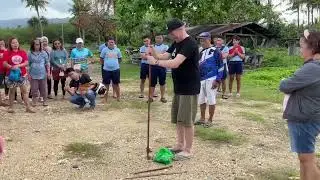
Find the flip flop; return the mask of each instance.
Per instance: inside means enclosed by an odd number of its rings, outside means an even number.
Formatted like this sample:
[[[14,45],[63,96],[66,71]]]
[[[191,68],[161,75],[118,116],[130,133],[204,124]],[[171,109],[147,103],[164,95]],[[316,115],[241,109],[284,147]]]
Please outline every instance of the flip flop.
[[[204,128],[209,128],[213,126],[213,122],[209,122],[211,121],[208,122],[204,124],[203,125]]]
[[[148,101],[147,99],[147,103],[149,103],[149,101],[150,100],[151,103],[155,101],[154,100],[150,98],[149,100]]]
[[[177,154],[183,152],[183,150],[176,150],[172,148],[169,148],[169,149],[173,154]]]
[[[222,95],[222,99],[228,99],[230,98],[226,95]]]
[[[140,95],[139,98],[144,98],[144,95]]]
[[[201,120],[197,121],[193,124],[196,125],[204,125],[205,123],[205,121],[204,120]]]
[[[167,103],[167,100],[165,98],[161,98],[160,102],[161,101],[163,103]]]
[[[191,155],[187,155],[183,152],[179,152],[181,153],[176,154],[174,158],[172,159],[175,161],[182,161],[191,159]]]

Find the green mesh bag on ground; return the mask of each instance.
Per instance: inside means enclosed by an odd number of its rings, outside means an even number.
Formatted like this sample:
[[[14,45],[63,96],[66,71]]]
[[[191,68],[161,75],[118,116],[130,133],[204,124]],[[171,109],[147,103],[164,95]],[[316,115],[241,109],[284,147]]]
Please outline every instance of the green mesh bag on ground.
[[[174,154],[167,148],[161,147],[163,148],[161,148],[156,152],[154,157],[153,160],[155,162],[167,165],[171,164],[173,160],[174,156]]]

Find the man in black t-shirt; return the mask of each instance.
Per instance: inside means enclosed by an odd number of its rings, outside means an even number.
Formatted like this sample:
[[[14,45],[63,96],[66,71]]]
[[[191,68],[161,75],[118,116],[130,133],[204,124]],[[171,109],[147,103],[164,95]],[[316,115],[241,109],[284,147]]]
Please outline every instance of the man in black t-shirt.
[[[174,96],[172,104],[172,122],[177,124],[177,143],[175,147],[171,149],[176,154],[175,156],[176,160],[183,160],[191,157],[191,151],[194,133],[194,123],[197,111],[197,99],[200,92],[200,83],[199,60],[199,52],[197,42],[188,35],[186,31],[185,25],[180,19],[172,19],[167,24],[170,37],[175,41],[171,46],[166,53],[158,54],[152,46],[152,56],[147,57],[149,65],[156,65],[167,68],[172,68],[172,75],[174,87]]]
[[[85,74],[82,74],[75,72],[73,68],[68,68],[66,71],[67,74],[71,79],[69,86],[70,87],[66,87],[66,90],[71,96],[70,102],[77,105],[82,109],[86,104],[88,100],[91,109],[94,109],[96,104],[95,101],[97,92],[98,93],[103,95],[106,89],[104,86],[99,86],[99,84],[97,83],[93,83],[89,75],[84,73]]]

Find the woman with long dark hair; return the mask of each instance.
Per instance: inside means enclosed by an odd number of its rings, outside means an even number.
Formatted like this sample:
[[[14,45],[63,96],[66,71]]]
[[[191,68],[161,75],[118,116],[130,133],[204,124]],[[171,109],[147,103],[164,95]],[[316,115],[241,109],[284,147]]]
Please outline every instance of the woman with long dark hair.
[[[49,57],[46,52],[42,50],[41,44],[41,40],[33,40],[31,43],[30,47],[30,51],[28,55],[29,63],[29,72],[31,89],[32,99],[32,106],[36,106],[40,91],[40,97],[44,98],[43,99],[43,106],[48,106],[47,102],[46,104],[47,98],[47,78],[50,78],[50,73],[49,75],[50,70]]]
[[[27,54],[24,50],[20,49],[20,46],[18,41],[17,38],[10,38],[8,43],[9,47],[7,52],[6,52],[4,56],[5,56],[4,66],[6,69],[7,74],[6,81],[6,85],[8,86],[9,90],[9,107],[8,112],[10,113],[14,113],[13,106],[16,91],[17,87],[19,87],[21,92],[26,109],[26,112],[30,113],[34,113],[34,111],[30,108],[29,99],[28,101],[27,82],[27,71],[28,59]]]
[[[62,90],[63,100],[65,96],[65,88],[66,76],[65,72],[67,63],[67,59],[68,55],[66,50],[64,48],[61,40],[59,39],[53,41],[53,50],[50,55],[50,60],[52,68],[52,74],[54,82],[54,90],[55,96],[56,98],[58,94],[58,90],[59,82],[61,81]]]

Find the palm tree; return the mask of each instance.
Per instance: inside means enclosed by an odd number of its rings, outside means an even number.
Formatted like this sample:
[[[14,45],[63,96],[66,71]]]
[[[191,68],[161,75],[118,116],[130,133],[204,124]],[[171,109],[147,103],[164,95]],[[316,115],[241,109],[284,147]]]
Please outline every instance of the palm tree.
[[[23,2],[21,3],[26,3],[26,7],[30,8],[31,9],[35,9],[35,10],[37,14],[39,24],[41,33],[41,36],[43,36],[43,29],[41,21],[40,16],[39,10],[46,10],[46,6],[50,3],[49,2],[48,0],[20,0]]]
[[[36,17],[34,16],[28,20],[27,23],[29,26],[29,27],[36,28],[39,23],[39,19]],[[43,26],[47,26],[48,24],[48,20],[43,16],[41,16],[40,21]]]
[[[289,0],[291,5],[291,8],[289,8],[297,12],[297,19],[298,27],[298,31],[297,33],[299,37],[300,18],[300,15],[301,7],[303,3],[303,0]]]

